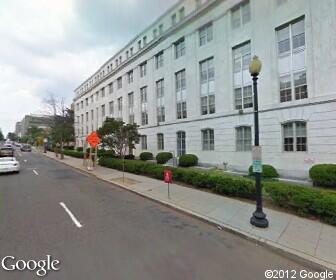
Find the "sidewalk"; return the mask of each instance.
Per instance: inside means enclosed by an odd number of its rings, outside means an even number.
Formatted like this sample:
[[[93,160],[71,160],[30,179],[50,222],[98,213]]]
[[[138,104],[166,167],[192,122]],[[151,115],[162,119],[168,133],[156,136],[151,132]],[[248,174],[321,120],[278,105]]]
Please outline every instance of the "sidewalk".
[[[112,169],[99,166],[93,171],[87,171],[82,164],[84,160],[65,156],[63,163],[86,172],[90,173],[98,178],[134,192],[149,198],[203,219],[256,241],[264,243],[281,250],[336,271],[336,227],[325,224],[278,211],[266,208],[265,211],[270,222],[269,228],[265,229],[260,229],[252,226],[249,222],[251,216],[255,209],[255,205],[237,200],[190,188],[175,184],[170,185],[170,199],[168,199],[167,190],[167,184],[161,181],[154,179],[129,173],[125,173],[125,180],[124,182],[122,172]],[[61,161],[55,157],[54,153],[48,152],[46,156]]]

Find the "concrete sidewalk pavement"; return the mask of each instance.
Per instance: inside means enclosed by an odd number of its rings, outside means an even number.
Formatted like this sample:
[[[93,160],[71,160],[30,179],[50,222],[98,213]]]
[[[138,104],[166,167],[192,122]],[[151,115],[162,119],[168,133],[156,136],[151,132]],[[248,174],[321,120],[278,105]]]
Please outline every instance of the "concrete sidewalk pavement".
[[[249,222],[251,216],[255,209],[255,204],[244,202],[191,188],[186,187],[176,184],[170,184],[170,200],[167,194],[167,185],[162,181],[134,174],[125,173],[125,180],[123,180],[123,174],[119,171],[99,166],[93,171],[89,171],[82,165],[84,160],[65,156],[64,160],[55,157],[55,153],[47,152],[46,156],[53,158],[77,169],[90,173],[100,179],[107,181],[144,196],[188,213],[254,240],[263,243],[317,264],[336,271],[336,227],[331,226],[320,222],[299,217],[286,213],[266,208],[264,208],[270,222],[269,228],[265,229],[260,229],[252,226]]]

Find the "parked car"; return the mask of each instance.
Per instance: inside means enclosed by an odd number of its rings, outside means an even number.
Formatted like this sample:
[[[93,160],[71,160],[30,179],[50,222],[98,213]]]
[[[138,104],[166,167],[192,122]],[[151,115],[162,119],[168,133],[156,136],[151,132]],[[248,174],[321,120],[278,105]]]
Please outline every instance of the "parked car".
[[[31,146],[27,144],[25,144],[21,146],[20,150],[23,152],[31,152]]]
[[[0,159],[0,173],[8,173],[12,172],[19,173],[20,171],[20,164],[15,157],[3,157],[1,158]]]
[[[2,147],[0,147],[0,157],[14,157],[14,149],[11,147],[9,147],[5,145]]]

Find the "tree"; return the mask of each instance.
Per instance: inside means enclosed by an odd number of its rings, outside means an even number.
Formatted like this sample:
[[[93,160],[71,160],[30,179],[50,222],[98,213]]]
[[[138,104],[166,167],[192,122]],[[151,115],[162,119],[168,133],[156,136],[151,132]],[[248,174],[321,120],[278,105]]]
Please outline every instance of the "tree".
[[[74,129],[74,114],[73,110],[65,107],[64,102],[64,98],[61,98],[59,102],[55,97],[53,93],[49,92],[49,96],[43,100],[53,114],[53,123],[51,126],[51,138],[54,143],[60,143],[60,149],[61,159],[65,158],[64,157],[64,142],[68,142],[74,141],[75,136]]]
[[[41,139],[44,139],[46,136],[46,132],[43,128],[39,128],[36,126],[32,126],[28,128],[27,131],[26,135],[28,139],[28,142],[32,144],[35,143],[37,143],[39,146],[41,143]]]
[[[4,136],[0,128],[0,141],[3,141],[4,140]]]
[[[53,141],[53,142],[57,142],[61,143],[62,141],[68,144],[74,141],[75,137],[74,126],[74,112],[73,110],[69,108],[65,108],[64,113],[61,114],[63,115],[58,115],[54,116],[54,120],[52,126],[51,124],[50,132],[50,136]]]
[[[15,133],[9,132],[7,135],[7,139],[11,140],[12,141],[16,141],[17,139],[17,135]]]
[[[123,121],[112,118],[107,118],[104,122],[102,127],[98,130],[98,134],[102,140],[102,144],[108,147],[114,151],[119,157],[124,158],[127,151],[131,151],[135,148],[135,144],[140,142],[139,141],[140,136],[138,132],[138,124],[125,124]]]

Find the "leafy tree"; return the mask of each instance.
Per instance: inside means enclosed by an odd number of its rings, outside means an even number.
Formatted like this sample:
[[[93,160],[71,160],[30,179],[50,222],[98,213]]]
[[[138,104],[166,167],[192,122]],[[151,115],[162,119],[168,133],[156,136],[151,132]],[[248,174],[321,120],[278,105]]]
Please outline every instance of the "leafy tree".
[[[0,141],[3,141],[4,140],[4,136],[0,128]]]
[[[51,126],[50,132],[49,134],[52,141],[58,143],[64,142],[69,144],[69,142],[73,142],[75,138],[74,125],[74,112],[72,109],[66,108],[62,114],[63,115],[56,115],[55,114],[53,123]]]
[[[7,139],[11,140],[12,141],[16,141],[17,139],[17,135],[15,133],[9,132],[7,135]]]
[[[39,128],[36,126],[32,126],[28,128],[26,135],[28,137],[28,141],[26,142],[32,143],[30,144],[36,143],[40,144],[40,140],[38,139],[44,138],[46,136],[46,132],[43,128]]]
[[[98,135],[101,137],[103,145],[108,147],[114,151],[119,157],[124,157],[127,150],[127,148],[129,152],[135,148],[135,144],[140,142],[139,141],[140,136],[138,132],[138,124],[125,124],[123,121],[112,118],[107,118],[104,122],[102,127],[98,131]]]

